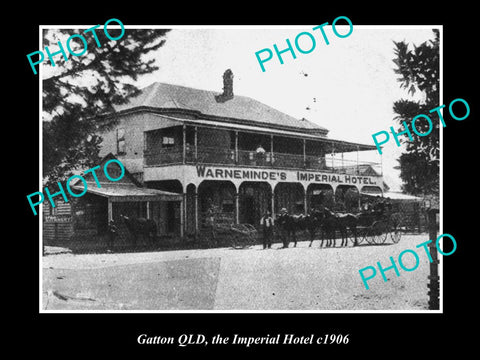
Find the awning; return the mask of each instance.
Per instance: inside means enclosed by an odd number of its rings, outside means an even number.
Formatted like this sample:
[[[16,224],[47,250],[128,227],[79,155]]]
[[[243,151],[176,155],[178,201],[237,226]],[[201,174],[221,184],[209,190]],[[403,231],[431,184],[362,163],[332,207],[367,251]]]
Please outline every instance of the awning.
[[[388,198],[392,200],[405,200],[418,201],[422,201],[423,199],[422,198],[397,192],[384,192],[383,195],[384,198]],[[379,193],[375,193],[361,192],[362,195],[365,195],[375,197],[380,195]]]
[[[339,140],[332,139],[317,135],[299,131],[292,131],[276,129],[265,127],[250,125],[234,123],[221,122],[203,119],[197,119],[193,120],[181,118],[177,118],[172,116],[166,115],[154,114],[157,116],[168,120],[171,126],[184,124],[188,124],[193,126],[197,125],[201,125],[209,127],[220,128],[249,132],[269,134],[280,136],[293,137],[305,139],[315,140],[334,145],[336,153],[344,152],[376,150],[377,149],[375,145],[362,144]],[[154,130],[156,128],[151,125],[150,130]],[[161,128],[164,128],[163,123]]]
[[[98,188],[96,184],[94,183],[87,182],[87,192],[91,194],[107,197],[112,202],[123,202],[162,201],[183,201],[183,195],[175,193],[154,189],[137,187],[132,185],[101,184],[101,188]],[[84,191],[84,187],[76,185],[71,187],[80,193]]]

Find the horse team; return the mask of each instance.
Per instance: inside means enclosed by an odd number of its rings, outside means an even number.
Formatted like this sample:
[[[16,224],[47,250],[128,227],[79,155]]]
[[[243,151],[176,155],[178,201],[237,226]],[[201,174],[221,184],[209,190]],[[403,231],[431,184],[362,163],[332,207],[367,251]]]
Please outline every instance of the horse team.
[[[275,232],[283,244],[283,248],[287,248],[292,241],[297,246],[297,234],[300,232],[308,232],[310,239],[310,248],[318,233],[321,235],[321,248],[326,240],[326,247],[335,246],[337,233],[341,235],[341,247],[348,245],[349,238],[353,238],[353,245],[357,246],[357,226],[362,225],[362,216],[367,214],[365,213],[354,214],[350,213],[334,212],[324,206],[320,209],[313,209],[306,215],[290,215],[285,208],[282,208],[275,221]],[[157,235],[157,224],[151,219],[128,217],[122,214],[120,217],[123,221],[131,237],[133,246],[137,246],[137,239],[141,238],[144,242],[148,239],[151,244],[155,242]],[[108,245],[111,249],[118,233],[117,225],[112,221],[109,224]],[[373,213],[379,216],[383,215],[385,209],[381,207],[373,210]]]
[[[336,237],[337,231],[340,233],[342,241],[340,246],[346,246],[348,243],[349,233],[353,235],[354,245],[357,245],[357,225],[359,221],[359,216],[351,213],[336,213],[325,207],[322,209],[312,209],[308,215],[290,215],[285,208],[281,209],[280,213],[276,221],[277,233],[281,239],[284,248],[288,247],[289,243],[293,241],[295,247],[297,244],[297,232],[306,231],[310,234],[310,248],[318,232],[321,234],[321,241],[320,248],[326,239],[326,247],[334,246]]]

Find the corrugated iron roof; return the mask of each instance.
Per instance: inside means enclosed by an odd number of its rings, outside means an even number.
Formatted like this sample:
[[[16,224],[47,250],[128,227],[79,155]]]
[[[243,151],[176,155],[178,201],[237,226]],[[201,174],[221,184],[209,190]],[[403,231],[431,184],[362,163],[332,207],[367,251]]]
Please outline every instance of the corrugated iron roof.
[[[236,95],[230,100],[223,102],[216,102],[215,96],[221,94],[217,92],[164,83],[156,82],[149,86],[145,87],[137,97],[133,98],[126,104],[115,106],[115,110],[119,112],[141,107],[160,109],[169,109],[193,111],[220,119],[224,118],[252,121],[264,125],[275,127],[286,127],[297,130],[325,135],[329,132],[327,129],[311,122],[305,119],[297,119],[249,97]]]
[[[375,145],[362,144],[346,141],[327,138],[316,134],[309,134],[301,133],[285,130],[271,129],[263,127],[243,124],[224,123],[220,124],[214,121],[201,119],[202,120],[190,120],[168,115],[156,114],[164,122],[168,120],[173,127],[173,123],[179,125],[183,123],[196,123],[202,125],[220,128],[234,129],[259,133],[271,133],[280,136],[289,136],[307,138],[314,140],[320,139],[326,143],[331,143],[335,144],[336,148],[339,152],[343,152],[373,150],[377,149]],[[150,125],[146,130],[155,130],[154,126]]]
[[[111,202],[120,201],[180,201],[183,199],[183,195],[171,192],[148,188],[143,188],[132,185],[102,184],[100,189],[97,187],[95,182],[87,182],[87,191],[89,193],[109,198]],[[83,186],[74,185],[72,188],[80,192],[84,190]]]

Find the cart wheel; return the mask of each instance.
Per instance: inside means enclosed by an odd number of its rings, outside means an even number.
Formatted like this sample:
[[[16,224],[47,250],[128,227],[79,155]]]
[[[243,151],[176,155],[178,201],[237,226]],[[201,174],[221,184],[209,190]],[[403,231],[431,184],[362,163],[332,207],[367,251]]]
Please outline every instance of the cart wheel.
[[[348,228],[346,232],[347,242],[347,246],[349,241],[353,244],[355,244],[355,235],[352,229]],[[362,239],[359,235],[359,232],[357,228],[356,233],[357,245],[361,243]]]
[[[232,247],[235,249],[239,249],[241,248],[240,244],[242,243],[239,241],[239,237],[238,234],[234,234],[232,237]]]
[[[357,245],[360,245],[365,239],[363,235],[363,233],[361,233],[361,232],[357,230]]]
[[[378,221],[373,223],[370,230],[371,238],[374,244],[378,244],[376,245],[382,244],[386,241],[388,233],[387,230],[386,223],[382,221]]]
[[[400,241],[402,234],[398,225],[397,227],[396,227],[390,231],[390,236],[393,243],[397,243]]]
[[[365,241],[366,241],[366,230],[365,228],[359,229],[357,227],[357,243],[360,244]]]
[[[359,231],[359,235],[358,239],[362,239],[358,241],[360,243],[364,241],[365,241],[369,244],[372,244],[371,239],[369,236],[369,232],[370,228],[369,227],[365,227]]]
[[[249,248],[250,244],[249,245],[250,240],[247,234],[241,234],[240,237],[239,247],[240,249]]]

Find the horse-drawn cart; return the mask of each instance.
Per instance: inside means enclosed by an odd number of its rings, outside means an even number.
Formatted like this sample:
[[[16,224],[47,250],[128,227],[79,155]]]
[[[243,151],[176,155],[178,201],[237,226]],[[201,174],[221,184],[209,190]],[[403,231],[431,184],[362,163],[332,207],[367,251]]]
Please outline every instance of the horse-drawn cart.
[[[258,235],[257,229],[253,225],[245,223],[243,224],[235,224],[233,213],[228,213],[217,211],[211,211],[207,214],[205,214],[205,226],[201,236],[208,242],[220,246],[231,245],[233,248],[238,249],[249,247],[254,245],[257,243]]]
[[[232,224],[230,228],[232,232],[232,248],[239,249],[252,246],[256,244],[258,236],[257,229],[253,225],[249,224]]]
[[[215,227],[215,233],[225,238],[229,239],[229,242],[234,249],[241,249],[255,245],[257,241],[258,235],[257,229],[253,225],[249,224],[220,223],[217,223]]]
[[[383,213],[370,212],[366,213],[360,213],[358,216],[358,223],[356,227],[357,239],[357,245],[365,241],[369,244],[377,244],[375,245],[384,244],[388,237],[394,243],[398,243],[401,238],[403,229],[402,224],[402,217],[400,213]]]

